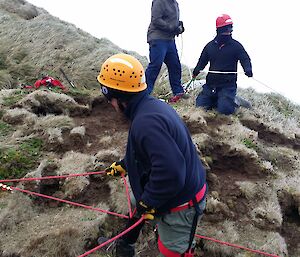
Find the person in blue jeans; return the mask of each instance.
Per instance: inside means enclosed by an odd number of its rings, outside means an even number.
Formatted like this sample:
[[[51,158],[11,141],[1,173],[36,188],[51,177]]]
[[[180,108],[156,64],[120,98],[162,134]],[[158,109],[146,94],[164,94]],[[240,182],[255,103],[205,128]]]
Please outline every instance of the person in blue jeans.
[[[149,54],[150,62],[145,73],[148,93],[151,94],[153,90],[155,82],[160,71],[162,64],[165,63],[167,67],[169,75],[169,79],[173,95],[174,96],[168,100],[171,102],[177,102],[180,98],[185,97],[184,90],[181,84],[181,66],[175,42],[175,36],[184,32],[183,22],[179,20],[179,8],[176,0],[152,0],[151,19],[147,34],[147,41],[149,45]]]
[[[237,67],[239,60],[247,77],[253,77],[251,61],[249,56],[242,45],[242,44],[232,38],[233,22],[229,15],[223,14],[216,19],[216,25],[217,33],[216,37],[205,46],[203,50],[196,66],[193,71],[193,75],[194,79],[198,75],[200,71],[204,69],[207,64],[210,63],[209,72],[206,78],[206,84],[204,85],[202,90],[196,99],[196,106],[203,107],[208,110],[216,108],[218,112],[227,115],[234,113],[237,106],[235,99],[237,90]]]

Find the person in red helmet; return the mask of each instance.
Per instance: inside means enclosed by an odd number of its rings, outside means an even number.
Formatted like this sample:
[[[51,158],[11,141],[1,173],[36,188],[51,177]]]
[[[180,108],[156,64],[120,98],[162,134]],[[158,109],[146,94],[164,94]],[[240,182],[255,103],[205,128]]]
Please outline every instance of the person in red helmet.
[[[196,100],[196,106],[203,107],[208,110],[216,108],[218,112],[227,115],[234,113],[237,106],[235,99],[236,99],[237,83],[237,68],[238,62],[240,62],[244,70],[246,76],[251,77],[253,76],[250,57],[240,42],[232,38],[233,22],[230,16],[226,14],[223,14],[216,18],[216,27],[217,33],[216,37],[205,46],[203,50],[196,66],[193,71],[193,75],[194,79],[198,75],[200,71],[204,69],[207,64],[210,63],[209,71],[206,77],[206,83]]]

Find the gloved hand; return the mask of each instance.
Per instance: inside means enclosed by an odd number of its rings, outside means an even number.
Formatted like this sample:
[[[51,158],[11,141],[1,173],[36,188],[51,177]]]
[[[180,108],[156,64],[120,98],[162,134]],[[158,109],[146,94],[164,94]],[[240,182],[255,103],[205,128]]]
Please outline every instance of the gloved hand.
[[[246,72],[245,70],[245,75],[249,77],[253,77],[253,75],[252,70],[247,70]]]
[[[193,71],[192,76],[193,79],[197,79],[196,78],[199,74],[199,72],[197,72]]]
[[[184,25],[183,27],[183,22],[181,21],[179,21],[179,24],[175,32],[175,35],[178,36],[184,32],[185,30]]]
[[[107,175],[114,176],[119,176],[123,175],[125,176],[127,174],[124,162],[122,159],[121,161],[115,162],[109,167],[105,169]]]
[[[136,207],[137,211],[137,215],[140,216],[144,215],[144,219],[149,220],[153,220],[156,213],[156,210],[154,208],[147,206],[142,200],[138,202]]]

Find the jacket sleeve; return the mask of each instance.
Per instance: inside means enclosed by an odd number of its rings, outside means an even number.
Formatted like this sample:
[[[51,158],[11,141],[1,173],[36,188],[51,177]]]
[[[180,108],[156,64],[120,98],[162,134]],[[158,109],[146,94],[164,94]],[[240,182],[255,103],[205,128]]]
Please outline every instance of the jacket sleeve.
[[[196,76],[198,75],[201,70],[203,70],[208,63],[209,61],[209,57],[207,49],[207,45],[203,50],[196,66],[193,71],[193,75]]]
[[[246,72],[250,72],[251,71],[252,73],[252,67],[251,60],[248,54],[242,45],[240,43],[240,48],[238,58],[239,59],[245,73]]]
[[[170,133],[165,127],[154,119],[149,118],[147,119],[144,118],[139,120],[138,130],[135,130],[135,141],[137,145],[137,149],[141,149],[150,161],[151,165],[151,169],[149,179],[145,186],[141,199],[149,206],[158,208],[173,198],[181,191],[184,186],[186,177],[186,165],[184,157]],[[150,122],[152,126],[148,126]]]
[[[175,30],[178,26],[179,25],[175,26],[166,22],[163,17],[164,17],[165,4],[164,1],[156,0],[152,2],[151,17],[151,23],[158,29],[163,30],[161,31],[171,32],[175,31]]]

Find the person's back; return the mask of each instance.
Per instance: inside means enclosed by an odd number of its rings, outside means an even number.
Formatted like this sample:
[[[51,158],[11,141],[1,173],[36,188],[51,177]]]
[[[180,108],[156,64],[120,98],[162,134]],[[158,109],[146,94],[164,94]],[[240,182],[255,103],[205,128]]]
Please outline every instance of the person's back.
[[[133,113],[129,116],[132,121],[127,151],[129,157],[125,161],[131,172],[129,176],[131,184],[134,189],[136,199],[143,199],[152,206],[154,206],[161,212],[167,211],[192,199],[204,185],[205,181],[205,171],[201,163],[195,147],[192,141],[188,130],[183,122],[174,109],[167,104],[150,96],[144,96],[137,105],[133,102],[133,106],[129,105],[128,113]],[[151,169],[151,178],[156,181],[143,188],[140,183],[142,176],[147,176]],[[136,162],[143,164],[140,166],[135,166]],[[131,155],[134,149],[135,156]]]
[[[179,10],[178,3],[174,0],[153,0],[151,12],[151,21],[148,28],[147,37],[147,42],[149,43],[153,40],[160,39],[169,40],[173,40],[175,36],[174,31],[178,28],[179,14]]]

